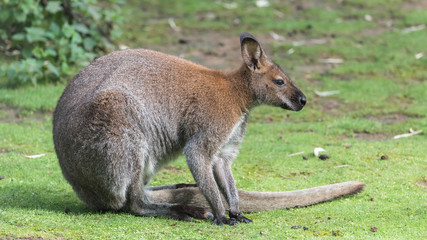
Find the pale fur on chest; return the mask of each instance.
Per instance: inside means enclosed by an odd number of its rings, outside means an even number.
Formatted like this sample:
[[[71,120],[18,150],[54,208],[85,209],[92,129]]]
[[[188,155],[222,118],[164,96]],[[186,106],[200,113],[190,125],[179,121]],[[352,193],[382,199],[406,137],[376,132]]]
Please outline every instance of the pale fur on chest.
[[[240,145],[242,142],[244,138],[247,124],[248,114],[249,113],[243,113],[239,120],[233,127],[228,136],[223,143],[216,153],[214,161],[218,158],[220,158],[229,161],[233,160],[238,154]]]

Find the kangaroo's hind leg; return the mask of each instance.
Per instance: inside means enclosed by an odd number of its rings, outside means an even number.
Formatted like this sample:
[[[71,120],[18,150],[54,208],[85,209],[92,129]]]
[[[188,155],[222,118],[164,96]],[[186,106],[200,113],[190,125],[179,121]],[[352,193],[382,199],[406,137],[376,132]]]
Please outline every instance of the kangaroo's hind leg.
[[[207,218],[207,209],[185,205],[171,204],[163,204],[150,201],[144,188],[146,181],[148,183],[154,173],[154,167],[157,163],[158,159],[150,155],[147,146],[147,139],[141,126],[141,121],[143,121],[143,116],[139,116],[135,107],[137,104],[131,96],[127,96],[123,93],[109,91],[106,95],[104,106],[104,110],[108,112],[106,118],[110,121],[106,121],[106,125],[111,126],[108,132],[112,133],[108,139],[111,144],[106,150],[109,154],[104,158],[108,159],[111,172],[128,180],[128,181],[122,185],[126,188],[126,201],[121,210],[125,211],[138,216],[156,216],[171,218],[179,220],[190,221],[192,217],[202,219]],[[114,102],[106,101],[115,95]],[[125,110],[127,112],[111,111],[115,109]]]
[[[208,210],[204,208],[193,206],[177,204],[159,203],[155,203],[151,202],[146,191],[143,186],[140,174],[135,174],[132,182],[129,189],[128,194],[128,203],[125,209],[129,212],[134,215],[141,216],[158,216],[170,218],[185,221],[191,221],[191,217],[198,219],[207,219],[209,215]]]

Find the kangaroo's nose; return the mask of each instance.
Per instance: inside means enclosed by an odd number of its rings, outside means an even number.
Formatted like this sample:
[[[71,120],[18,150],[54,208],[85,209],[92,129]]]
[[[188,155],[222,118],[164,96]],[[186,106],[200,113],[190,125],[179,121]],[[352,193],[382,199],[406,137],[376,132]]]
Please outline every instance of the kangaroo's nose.
[[[306,97],[304,96],[300,96],[299,99],[300,104],[303,106],[306,104]]]

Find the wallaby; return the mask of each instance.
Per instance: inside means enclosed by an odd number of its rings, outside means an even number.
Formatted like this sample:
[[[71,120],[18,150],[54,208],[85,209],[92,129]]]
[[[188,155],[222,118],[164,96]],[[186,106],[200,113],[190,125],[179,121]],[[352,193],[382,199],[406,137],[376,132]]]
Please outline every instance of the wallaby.
[[[306,97],[293,83],[280,67],[269,59],[258,41],[249,33],[241,33],[240,39],[243,64],[236,70],[226,73],[204,67],[183,59],[154,51],[140,49],[116,51],[95,60],[74,77],[58,101],[53,120],[53,135],[55,148],[63,174],[79,197],[93,209],[124,211],[140,216],[159,216],[190,221],[191,217],[201,219],[211,218],[215,225],[253,222],[242,215],[242,211],[246,212],[300,206],[306,206],[359,192],[365,184],[358,182],[349,182],[290,192],[265,193],[238,191],[231,170],[232,162],[244,137],[250,110],[261,104],[268,104],[299,112],[306,103]],[[184,152],[187,163],[197,185],[187,184],[147,187],[154,174],[166,164]],[[226,206],[230,217],[226,217]]]

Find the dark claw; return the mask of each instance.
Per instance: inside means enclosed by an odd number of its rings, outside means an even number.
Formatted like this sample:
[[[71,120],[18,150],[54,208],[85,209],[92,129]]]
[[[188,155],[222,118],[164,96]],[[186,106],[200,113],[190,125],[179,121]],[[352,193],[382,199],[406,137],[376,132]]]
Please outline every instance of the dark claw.
[[[230,211],[229,215],[231,219],[234,219],[238,221],[239,222],[248,223],[253,222],[252,220],[245,217],[240,213],[237,213],[235,214],[231,212]]]
[[[224,216],[222,217],[218,217],[220,218],[215,217],[212,223],[214,225],[218,225],[223,226],[225,223],[225,225],[229,225],[231,226],[237,224],[238,222],[237,220],[232,218],[228,219],[228,218]]]

